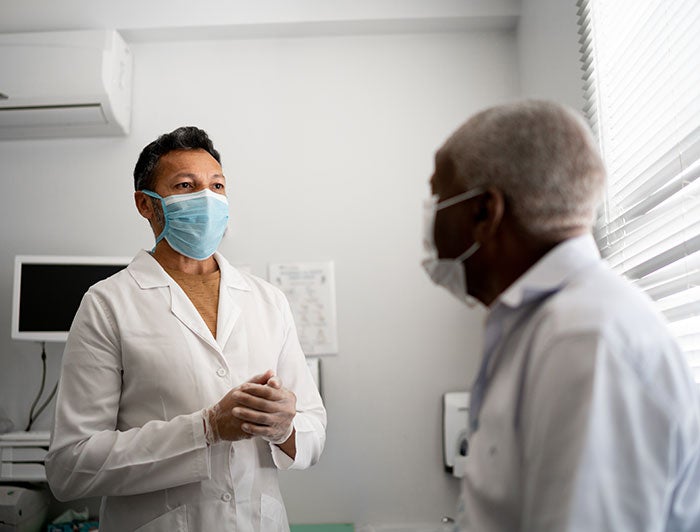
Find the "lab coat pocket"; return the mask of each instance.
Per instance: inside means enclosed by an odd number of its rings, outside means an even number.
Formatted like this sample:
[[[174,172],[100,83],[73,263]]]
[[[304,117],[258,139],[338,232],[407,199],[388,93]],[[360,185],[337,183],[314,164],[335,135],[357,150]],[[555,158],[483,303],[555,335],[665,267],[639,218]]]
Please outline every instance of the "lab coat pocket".
[[[281,532],[288,529],[285,525],[286,517],[285,509],[281,501],[268,495],[262,494],[261,499],[261,511],[260,532]]]
[[[136,529],[135,532],[188,532],[186,507],[182,505],[164,514]]]

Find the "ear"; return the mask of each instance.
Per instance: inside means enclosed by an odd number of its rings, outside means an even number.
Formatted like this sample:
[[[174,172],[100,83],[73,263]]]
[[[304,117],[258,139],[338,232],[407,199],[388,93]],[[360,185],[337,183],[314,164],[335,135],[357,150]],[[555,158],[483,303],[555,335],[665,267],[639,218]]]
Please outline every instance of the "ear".
[[[141,216],[151,221],[154,215],[153,203],[150,201],[150,197],[141,191],[136,191],[134,194],[135,205]]]
[[[478,197],[474,203],[477,209],[475,217],[475,224],[474,235],[475,241],[483,243],[491,239],[498,230],[503,219],[505,207],[505,198],[502,192],[498,189],[494,187],[488,187],[484,193]]]

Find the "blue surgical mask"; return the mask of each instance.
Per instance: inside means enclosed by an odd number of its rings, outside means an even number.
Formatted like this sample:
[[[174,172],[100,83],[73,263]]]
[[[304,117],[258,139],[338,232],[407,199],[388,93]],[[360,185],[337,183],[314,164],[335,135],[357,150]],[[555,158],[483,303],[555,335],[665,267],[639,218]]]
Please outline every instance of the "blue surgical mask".
[[[225,195],[215,193],[209,190],[185,194],[176,194],[164,197],[148,190],[142,190],[145,194],[161,201],[165,220],[163,230],[156,240],[156,246],[164,238],[173,249],[184,256],[197,260],[204,260],[212,256],[219,246],[227,226],[228,218],[228,202]]]

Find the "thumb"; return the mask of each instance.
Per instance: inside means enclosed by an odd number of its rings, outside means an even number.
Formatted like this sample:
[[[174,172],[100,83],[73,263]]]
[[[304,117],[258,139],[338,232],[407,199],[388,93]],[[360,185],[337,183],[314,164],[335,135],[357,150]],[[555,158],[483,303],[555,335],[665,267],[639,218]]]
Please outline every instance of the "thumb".
[[[269,369],[265,373],[256,375],[251,378],[247,381],[251,383],[262,384],[267,384],[269,380],[275,376],[274,370]]]

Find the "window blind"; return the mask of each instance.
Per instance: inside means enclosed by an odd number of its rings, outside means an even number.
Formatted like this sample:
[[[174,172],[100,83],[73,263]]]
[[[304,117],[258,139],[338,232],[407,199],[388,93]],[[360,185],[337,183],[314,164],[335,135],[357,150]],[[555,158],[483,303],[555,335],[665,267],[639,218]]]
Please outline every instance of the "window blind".
[[[700,382],[700,2],[696,0],[577,0],[585,104],[584,111],[597,137],[609,173],[606,197],[597,223],[596,236],[602,255],[612,267],[643,289],[656,301],[687,356],[696,381]]]

